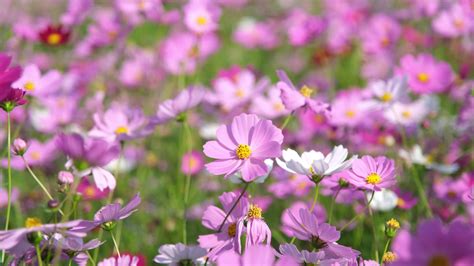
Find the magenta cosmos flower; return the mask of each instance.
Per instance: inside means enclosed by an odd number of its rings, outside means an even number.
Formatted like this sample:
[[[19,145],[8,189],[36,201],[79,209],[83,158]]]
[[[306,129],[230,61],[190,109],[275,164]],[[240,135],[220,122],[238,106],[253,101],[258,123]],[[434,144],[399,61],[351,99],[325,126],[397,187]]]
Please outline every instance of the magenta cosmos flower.
[[[383,156],[381,156],[374,158],[370,156],[364,156],[360,159],[353,160],[352,166],[352,170],[348,177],[348,181],[352,184],[358,188],[370,190],[379,191],[383,188],[388,188],[392,186],[396,183],[394,161]]]
[[[460,221],[455,221],[445,226],[439,219],[432,219],[420,223],[415,233],[411,234],[408,230],[404,229],[399,232],[394,240],[392,247],[397,256],[396,261],[392,265],[451,265],[455,266],[474,265],[474,231],[472,225],[467,224]]]
[[[409,55],[403,56],[400,61],[400,65],[397,71],[399,75],[407,75],[409,87],[415,93],[423,94],[436,93],[441,92],[448,88],[448,86],[452,84],[454,80],[454,74],[449,64],[445,62],[439,61],[429,54],[421,54],[417,56]]]
[[[304,107],[308,107],[312,110],[317,113],[325,113],[325,114],[329,112],[329,104],[315,100],[311,98],[314,91],[315,90],[305,85],[298,90],[288,77],[286,73],[282,70],[277,70],[277,74],[280,80],[277,84],[277,88],[279,88],[281,92],[281,98],[284,105],[286,109],[290,111],[294,111],[300,108]]]
[[[230,210],[233,204],[238,199],[238,194],[231,192],[223,193],[219,198],[220,203],[221,202],[223,209],[221,209],[215,206],[209,206],[204,213],[202,219],[202,223],[206,228],[216,231],[212,234],[200,235],[198,239],[199,245],[203,248],[211,250],[207,255],[211,260],[215,260],[220,253],[230,250],[239,251],[239,241],[237,237],[237,223],[239,219],[247,214],[247,208],[249,204],[247,197],[242,197],[239,202],[229,215],[226,221],[223,223],[225,216]]]
[[[281,145],[283,141],[283,136],[281,130],[273,125],[270,120],[262,120],[258,116],[250,114],[241,114],[233,119],[231,125],[222,125],[217,129],[217,141],[208,141],[204,146],[204,152],[206,156],[217,160],[206,165],[207,170],[214,175],[220,175],[225,174],[226,178],[240,170],[243,181],[250,182],[260,176],[265,175],[268,169],[265,163],[265,159],[275,158],[281,156]]]

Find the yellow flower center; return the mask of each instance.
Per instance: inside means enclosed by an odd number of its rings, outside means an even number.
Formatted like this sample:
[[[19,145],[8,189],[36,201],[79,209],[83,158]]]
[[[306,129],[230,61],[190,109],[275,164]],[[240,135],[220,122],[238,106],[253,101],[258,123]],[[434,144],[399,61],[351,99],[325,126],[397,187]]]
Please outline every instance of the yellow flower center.
[[[146,6],[146,4],[144,0],[142,0],[138,2],[138,7],[140,10],[144,10]]]
[[[393,219],[391,219],[386,222],[386,226],[389,228],[394,229],[396,230],[400,228],[400,226],[399,222],[395,219],[391,218]]]
[[[454,26],[459,29],[463,29],[464,27],[464,21],[461,19],[455,19],[454,22]]]
[[[381,46],[384,47],[388,47],[390,44],[390,40],[386,37],[384,37],[381,41]]]
[[[235,96],[239,98],[243,98],[245,95],[245,93],[243,89],[240,88],[236,90],[235,95]]]
[[[41,226],[42,224],[40,219],[35,217],[29,217],[31,218],[27,218],[25,222],[25,227],[27,228],[31,228]]]
[[[188,56],[191,58],[195,58],[199,56],[199,47],[197,46],[193,46],[188,52]]]
[[[406,206],[406,201],[401,198],[398,198],[397,202],[397,206],[399,207],[403,207]]]
[[[116,135],[127,134],[129,133],[129,129],[125,126],[121,126],[117,128],[114,132]]]
[[[239,144],[236,150],[236,154],[239,159],[245,159],[249,158],[252,152],[249,145],[243,144]]]
[[[387,252],[383,255],[382,260],[385,263],[390,263],[395,261],[396,260],[396,256],[395,253],[389,251]]]
[[[56,45],[59,44],[62,38],[60,34],[58,33],[50,33],[52,34],[48,35],[47,40],[48,44],[52,45]]]
[[[34,160],[39,160],[41,157],[41,153],[37,151],[32,151],[31,154],[31,158]]]
[[[248,211],[247,216],[247,217],[251,219],[261,219],[262,217],[262,209],[256,205],[252,204],[251,203]]]
[[[232,223],[228,228],[228,236],[230,237],[234,237],[236,234],[236,223]]]
[[[431,258],[428,263],[428,266],[449,266],[451,265],[448,258],[446,256],[440,255],[436,255]]]
[[[189,168],[193,168],[197,166],[198,163],[196,159],[192,157],[190,157],[188,161],[188,166]]]
[[[347,110],[345,113],[346,117],[351,118],[353,118],[355,115],[356,114],[355,111],[351,110]]]
[[[427,83],[429,81],[429,77],[427,73],[422,72],[418,74],[417,77],[419,81],[423,83]]]
[[[275,103],[273,106],[275,111],[280,111],[284,110],[284,105],[281,103]]]
[[[389,92],[385,92],[380,98],[383,102],[389,102],[393,99],[393,95]]]
[[[202,16],[198,16],[196,20],[196,23],[201,26],[203,26],[207,24],[208,20],[206,17]]]
[[[402,114],[403,117],[407,119],[411,117],[411,112],[409,111],[403,111]]]
[[[314,117],[314,121],[317,123],[319,123],[319,124],[324,122],[325,118],[324,116],[320,114],[316,114]]]
[[[306,189],[307,185],[307,183],[305,182],[299,182],[297,185],[297,190],[301,190],[299,191]]]
[[[366,178],[366,182],[370,184],[375,185],[381,182],[381,178],[379,174],[375,173],[373,173],[369,174]]]
[[[310,98],[314,90],[305,85],[300,89],[300,92],[304,97],[309,98]]]
[[[35,89],[35,85],[34,83],[29,81],[30,82],[25,83],[24,85],[24,89],[28,91],[33,91]]]
[[[94,187],[90,186],[89,186],[85,188],[84,193],[87,197],[91,198],[95,196],[96,191],[95,191]]]

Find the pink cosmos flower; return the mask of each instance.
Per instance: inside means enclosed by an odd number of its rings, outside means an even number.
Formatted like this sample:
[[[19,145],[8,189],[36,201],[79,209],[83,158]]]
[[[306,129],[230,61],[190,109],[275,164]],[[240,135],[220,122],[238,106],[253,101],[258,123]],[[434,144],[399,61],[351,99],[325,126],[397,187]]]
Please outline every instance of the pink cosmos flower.
[[[239,241],[237,238],[237,223],[240,218],[245,216],[249,203],[247,197],[242,197],[236,206],[232,211],[223,225],[221,225],[225,217],[238,197],[238,194],[234,192],[230,192],[224,193],[218,198],[221,203],[223,208],[223,210],[215,206],[209,206],[204,213],[202,217],[202,223],[206,228],[216,231],[212,234],[200,235],[198,239],[199,245],[203,248],[211,250],[207,255],[211,260],[215,260],[221,253],[230,250],[239,251]]]
[[[139,257],[127,255],[123,255],[119,257],[113,257],[105,259],[98,263],[98,266],[138,266],[139,264]]]
[[[474,20],[471,13],[470,15],[465,9],[464,11],[464,7],[459,4],[454,4],[451,8],[442,11],[433,21],[432,25],[435,31],[445,37],[455,38],[470,33],[474,28]]]
[[[3,87],[6,85],[11,84],[21,76],[22,71],[21,67],[17,66],[13,67],[8,67],[11,63],[12,59],[11,57],[3,53],[0,53],[0,99],[4,98],[3,97]]]
[[[359,126],[362,122],[366,121],[367,115],[369,111],[371,106],[363,97],[364,96],[359,93],[355,91],[353,92],[344,92],[339,94],[334,100],[331,105],[331,116],[329,120],[330,124],[338,126],[345,126],[352,127]]]
[[[340,232],[335,227],[325,223],[319,223],[315,215],[305,208],[301,208],[298,213],[288,212],[293,222],[291,229],[295,237],[298,239],[306,241],[310,241],[312,246],[315,250],[322,251],[329,257],[338,258],[345,258],[349,259],[356,258],[360,253],[360,252],[338,244],[336,242],[340,237]]]
[[[278,45],[279,39],[276,30],[272,21],[264,22],[256,21],[251,18],[243,18],[239,23],[236,29],[233,34],[233,39],[238,43],[242,45],[247,48],[251,48],[270,49],[274,48]]]
[[[281,225],[280,230],[286,235],[290,237],[294,237],[295,236],[292,229],[295,225],[293,220],[290,216],[290,213],[295,213],[295,214],[299,213],[300,209],[305,209],[309,210],[311,207],[311,203],[308,202],[296,201],[288,208],[283,211],[281,217]],[[311,213],[315,215],[317,220],[321,223],[327,221],[327,216],[325,208],[321,204],[316,204],[312,212]]]
[[[221,71],[218,78],[213,82],[215,93],[217,100],[225,111],[230,111],[236,107],[244,104],[263,91],[264,88],[268,86],[269,82],[268,78],[263,78],[257,81],[256,75],[249,69],[242,69],[238,67],[233,67],[227,70]]]
[[[194,175],[198,173],[203,169],[204,163],[204,159],[201,152],[195,151],[191,151],[191,152],[184,154],[182,159],[181,170],[184,174]]]
[[[16,81],[12,85],[12,87],[22,89],[28,92],[29,95],[38,96],[43,96],[55,93],[61,84],[61,78],[62,76],[59,71],[52,70],[42,76],[40,71],[38,67],[34,64],[30,64],[25,67],[23,71],[22,76]]]
[[[285,256],[281,257],[279,261],[275,262],[275,256],[276,252],[271,246],[267,245],[255,245],[249,247],[245,251],[245,253],[241,256],[234,251],[228,251],[224,253],[218,258],[217,263],[218,266],[232,265],[233,266],[252,266],[256,265],[263,266],[295,266],[300,265],[293,258],[289,256]]]
[[[65,25],[76,25],[82,23],[87,16],[88,12],[93,6],[94,3],[93,0],[72,0],[68,1],[68,6],[66,11],[61,17],[61,23]]]
[[[400,37],[401,33],[401,28],[397,21],[391,17],[381,14],[376,14],[370,19],[369,24],[366,29],[363,30],[361,34],[363,48],[366,53],[377,53],[389,51],[395,47],[396,43]]]
[[[474,231],[472,225],[464,223],[458,220],[444,226],[441,221],[437,219],[431,219],[423,222],[419,224],[415,233],[411,234],[408,230],[404,229],[400,230],[394,240],[392,246],[393,251],[397,254],[397,260],[392,265],[398,266],[407,265],[474,265]]]
[[[281,92],[276,86],[272,86],[268,91],[267,96],[262,95],[258,95],[253,98],[252,104],[250,108],[251,112],[266,118],[272,119],[283,116],[289,114],[289,112],[283,104],[280,96]]]
[[[220,14],[220,10],[218,7],[211,4],[211,1],[205,1],[193,0],[186,4],[183,9],[184,11],[184,21],[186,26],[192,31],[198,34],[200,34],[215,31],[218,27],[218,21]]]
[[[348,181],[352,184],[358,188],[370,190],[379,191],[383,188],[389,188],[396,183],[394,161],[383,156],[381,156],[374,158],[370,156],[366,155],[359,159],[354,160],[352,164],[352,170],[348,177]]]
[[[220,175],[225,174],[226,178],[240,170],[243,181],[252,182],[255,178],[266,174],[268,168],[264,162],[265,159],[275,158],[281,156],[281,145],[283,141],[283,136],[281,130],[274,126],[270,120],[262,120],[255,115],[247,114],[241,114],[233,119],[231,125],[221,125],[217,131],[217,141],[208,141],[204,146],[204,152],[206,156],[217,160],[206,165],[207,170],[214,175]]]
[[[291,45],[297,46],[301,46],[306,44],[310,42],[320,34],[324,30],[325,26],[324,20],[317,16],[312,15],[308,13],[302,9],[295,9],[290,12],[289,16],[284,23],[284,26],[287,31],[289,41]]]
[[[272,235],[270,229],[264,220],[262,216],[262,209],[258,205],[254,204],[247,205],[245,210],[246,214],[245,216],[240,218],[237,223],[237,233],[238,249],[240,254],[242,249],[241,244],[241,238],[245,231],[246,237],[245,250],[250,246],[262,244],[266,242],[267,246],[271,244],[271,239]]]
[[[95,124],[89,133],[89,136],[97,138],[103,139],[109,142],[130,140],[143,137],[150,133],[150,131],[143,128],[149,123],[140,109],[131,109],[128,107],[124,107],[120,105],[113,106],[102,114],[96,112],[93,116]]]
[[[153,125],[157,125],[165,123],[175,118],[178,119],[184,119],[184,117],[180,117],[185,112],[190,109],[195,107],[200,104],[204,97],[206,93],[205,88],[198,86],[192,86],[182,91],[173,99],[169,99],[160,104],[156,113],[156,116],[152,118],[150,124]]]
[[[431,54],[422,54],[415,56],[409,54],[402,57],[400,61],[400,65],[396,72],[400,75],[407,75],[409,87],[414,93],[422,94],[437,93],[442,92],[452,84],[454,80],[454,74],[449,64],[445,62],[436,60]]]
[[[400,124],[406,126],[420,124],[431,111],[435,111],[438,109],[436,100],[431,97],[423,97],[413,102],[404,103],[398,102],[394,103],[389,109],[385,110],[383,114],[385,118],[390,122],[394,124]]]
[[[295,86],[288,77],[286,73],[282,70],[277,70],[277,74],[280,80],[277,85],[281,92],[281,99],[287,110],[294,111],[300,108],[304,107],[308,107],[312,110],[317,113],[322,113],[326,114],[329,110],[329,105],[326,103],[318,101],[310,98],[314,90],[305,85],[299,91]]]

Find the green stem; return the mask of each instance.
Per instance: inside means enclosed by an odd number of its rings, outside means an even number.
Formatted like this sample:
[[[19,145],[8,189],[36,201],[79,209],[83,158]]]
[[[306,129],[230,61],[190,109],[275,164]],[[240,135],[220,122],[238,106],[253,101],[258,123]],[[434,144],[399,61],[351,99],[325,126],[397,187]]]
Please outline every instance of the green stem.
[[[10,112],[7,112],[7,145],[8,167],[8,198],[7,209],[6,218],[5,231],[9,230],[9,226],[11,211],[11,207],[12,185],[11,164],[11,121]],[[2,265],[5,261],[5,250],[2,250]]]
[[[320,183],[316,184],[315,189],[315,193],[312,204],[310,210],[310,212],[313,212],[314,209],[318,200],[319,192],[319,184]]]
[[[112,232],[111,230],[110,232],[111,236],[114,246],[119,257],[121,257],[121,256],[118,245]]]
[[[228,218],[239,202],[240,200],[243,196],[247,190],[249,186],[250,183],[245,183],[245,185],[241,193],[237,199],[234,203],[229,211],[226,215],[224,219],[220,225],[218,229],[218,232],[222,232],[221,231],[224,225]]]
[[[188,173],[186,176],[184,192],[184,201],[183,222],[183,242],[186,246],[187,242],[187,212],[189,197],[190,188],[191,180],[191,175]],[[191,137],[190,130],[188,125],[185,121],[183,125],[185,133],[184,135],[187,140],[187,152],[189,152],[192,148]]]
[[[349,221],[349,222],[342,226],[339,230],[341,232],[354,222],[360,215],[360,214],[356,215]],[[368,207],[372,201],[374,196],[374,194],[375,192],[373,191],[367,205],[361,213],[361,214],[365,213],[365,211]]]
[[[391,242],[391,238],[388,238],[384,248],[384,250],[382,254],[382,257],[380,259],[380,265],[382,265],[383,256],[388,250],[389,246]]]
[[[339,193],[340,193],[341,189],[341,187],[339,187],[331,201],[329,212],[328,222],[330,225],[332,218],[333,210],[335,202]]]
[[[86,255],[87,254],[89,259],[92,263],[94,266],[96,265],[96,262],[95,261],[90,254],[89,251],[86,251]]]
[[[34,173],[30,167],[24,156],[21,156],[26,167],[28,171],[33,178],[41,188],[43,191],[47,196],[49,200],[53,200],[53,198],[44,185]],[[61,215],[65,215],[64,214],[61,209],[58,209],[58,210]]]
[[[39,266],[43,266],[43,260],[42,262],[41,252],[39,244],[36,244],[35,246],[37,257],[38,264]]]
[[[281,130],[284,130],[289,123],[292,117],[293,113],[290,113],[286,118],[284,121],[284,122],[281,127]]]
[[[370,207],[370,203],[369,201],[365,201],[367,202],[367,206],[371,220],[371,224],[373,236],[373,242],[375,246],[375,260],[378,261],[379,261],[378,242],[377,235],[376,237],[375,219],[371,208]],[[372,194],[371,198],[372,198],[375,192],[372,192]]]

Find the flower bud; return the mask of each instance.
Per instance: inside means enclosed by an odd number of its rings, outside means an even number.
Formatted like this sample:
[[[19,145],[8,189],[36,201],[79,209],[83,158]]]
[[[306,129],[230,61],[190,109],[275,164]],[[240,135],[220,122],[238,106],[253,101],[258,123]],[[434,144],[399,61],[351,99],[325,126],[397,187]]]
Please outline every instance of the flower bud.
[[[388,220],[385,225],[385,235],[390,238],[393,238],[396,234],[397,230],[401,227],[400,226],[399,222],[395,219],[391,218],[393,219]]]
[[[47,204],[48,209],[55,211],[59,206],[60,205],[59,201],[52,199],[54,200],[49,200]]]
[[[102,224],[101,223],[101,228],[105,230],[106,231],[110,231],[114,229],[116,225],[116,222],[114,221],[108,221],[110,222],[106,222]]]
[[[24,140],[20,138],[16,138],[13,143],[12,147],[12,151],[15,155],[19,156],[23,156],[27,150],[27,144]]]
[[[74,178],[73,174],[67,171],[60,171],[58,175],[58,183],[61,184],[72,184],[74,182]]]

